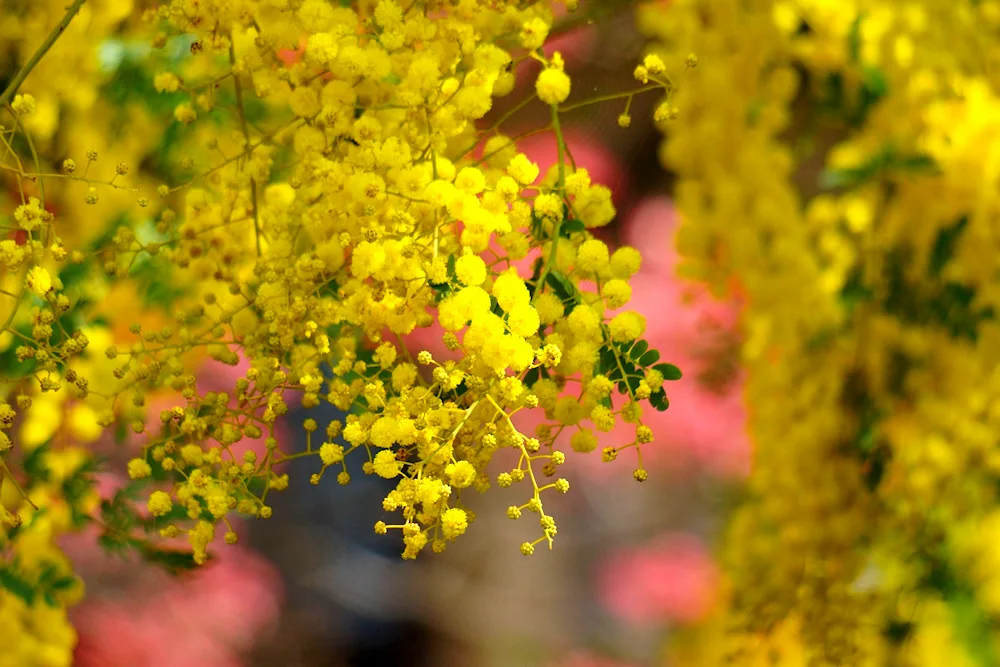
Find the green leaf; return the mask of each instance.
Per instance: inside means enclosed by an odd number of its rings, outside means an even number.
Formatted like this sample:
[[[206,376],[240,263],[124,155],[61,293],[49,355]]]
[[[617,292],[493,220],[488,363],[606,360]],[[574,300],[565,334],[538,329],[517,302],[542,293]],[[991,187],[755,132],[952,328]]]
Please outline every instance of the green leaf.
[[[630,357],[635,360],[639,360],[647,350],[649,346],[648,342],[644,340],[638,340],[632,347],[629,353]]]
[[[863,69],[862,77],[864,94],[872,98],[869,103],[873,104],[888,93],[888,82],[883,72],[878,68],[867,64]]]
[[[677,366],[669,363],[663,363],[653,366],[653,369],[661,373],[666,381],[676,381],[682,379],[682,372]]]
[[[572,220],[564,220],[560,226],[560,236],[562,237],[569,238],[572,234],[584,231],[586,228],[582,220],[570,219]]]
[[[491,305],[490,312],[495,315],[501,318],[501,319],[505,318],[505,314],[498,301],[495,296],[490,295]]]
[[[551,270],[546,279],[546,283],[564,304],[564,315],[568,315],[579,302],[576,289],[571,280],[557,270]]]
[[[929,277],[937,277],[955,254],[956,246],[961,235],[967,227],[969,220],[967,216],[962,216],[956,223],[939,231],[932,249],[927,271]]]
[[[848,54],[851,62],[855,64],[860,63],[861,32],[860,27],[865,16],[865,12],[859,12],[851,24],[847,35],[848,49]]]
[[[883,72],[877,67],[856,62],[855,66],[859,71],[861,82],[857,92],[847,92],[844,74],[839,72],[828,75],[822,81],[821,96],[819,110],[824,114],[835,117],[838,122],[846,122],[850,127],[857,128],[863,125],[871,111],[888,94],[888,82]]]
[[[50,584],[50,589],[54,591],[59,591],[66,590],[74,586],[77,582],[77,578],[73,576],[64,576],[57,579]]]
[[[870,492],[874,492],[878,487],[888,469],[891,457],[889,450],[883,447],[879,447],[873,451],[864,460],[864,465],[862,469],[864,482],[866,487]]]
[[[656,350],[650,350],[643,354],[638,361],[640,366],[644,367],[648,367],[656,363],[660,358],[660,353]]]
[[[916,626],[911,621],[897,620],[892,620],[886,624],[882,633],[885,638],[892,644],[897,647],[901,646],[908,640]]]
[[[51,442],[49,442],[37,447],[24,457],[21,464],[23,470],[32,479],[43,481],[47,481],[49,477],[49,471],[45,463],[45,457],[51,447]]]
[[[155,306],[169,310],[175,301],[187,294],[188,290],[179,286],[179,282],[173,279],[173,265],[163,257],[157,256],[135,264],[130,272],[130,276],[138,282],[139,291],[146,306],[151,307]]]
[[[650,395],[649,400],[651,406],[658,411],[666,411],[669,407],[669,399],[667,398],[665,390],[661,387],[660,389]]]
[[[11,567],[0,567],[0,587],[21,599],[26,605],[33,605],[35,594],[35,587],[28,581],[20,576]]]
[[[949,601],[951,609],[951,625],[954,635],[969,657],[984,667],[992,667],[998,664],[998,658],[993,639],[994,630],[993,623],[988,614],[979,604],[973,592],[966,590],[960,594],[952,596]]]
[[[615,355],[613,348],[606,345],[600,348],[599,353],[599,359],[598,372],[601,374],[607,375],[616,368]]]
[[[439,303],[452,293],[452,288],[450,284],[446,282],[438,284],[434,283],[429,283],[430,287],[435,291],[435,301]]]
[[[162,567],[171,574],[176,575],[195,569],[199,565],[195,562],[193,552],[182,550],[159,548],[145,543],[140,550],[143,556],[147,561]]]
[[[540,376],[540,371],[538,367],[529,369],[525,376],[523,382],[529,388],[535,384],[539,380]]]
[[[853,269],[847,277],[839,295],[840,301],[848,312],[853,312],[858,304],[869,301],[874,298],[875,294],[872,288],[864,284],[863,279],[863,268],[859,266]]]
[[[852,189],[868,183],[876,178],[888,174],[921,174],[937,170],[937,165],[931,156],[921,153],[899,154],[892,145],[887,145],[878,153],[873,156],[866,162],[854,167],[842,169],[827,169],[820,173],[819,184],[823,189]]]
[[[37,364],[34,359],[26,359],[22,361],[17,358],[16,351],[18,344],[12,344],[0,353],[0,376],[9,378],[24,377],[31,375]],[[12,327],[13,330],[28,338],[31,338],[31,328],[27,326]]]
[[[930,155],[919,153],[907,155],[899,156],[889,165],[895,170],[906,173],[926,173],[936,171],[938,167],[937,163]]]

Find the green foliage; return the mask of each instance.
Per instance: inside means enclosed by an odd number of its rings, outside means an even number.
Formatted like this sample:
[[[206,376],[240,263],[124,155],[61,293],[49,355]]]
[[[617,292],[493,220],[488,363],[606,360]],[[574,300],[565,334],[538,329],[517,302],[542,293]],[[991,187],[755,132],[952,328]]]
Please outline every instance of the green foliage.
[[[880,178],[890,176],[927,174],[936,171],[937,166],[934,160],[926,154],[901,152],[892,145],[886,145],[882,150],[857,167],[841,169],[827,169],[820,174],[819,181],[820,187],[827,190],[856,188],[873,182]]]
[[[861,26],[865,18],[865,12],[859,12],[847,33],[847,46],[848,54],[859,84],[855,90],[848,90],[848,80],[842,72],[836,72],[827,76],[823,81],[819,108],[824,114],[845,122],[851,129],[862,128],[874,107],[889,94],[888,82],[882,70],[871,64],[862,62],[861,54]]]
[[[886,269],[887,297],[884,304],[885,310],[909,325],[944,328],[953,338],[964,338],[973,342],[977,337],[978,326],[981,322],[994,319],[995,314],[992,307],[980,307],[975,303],[976,290],[970,286],[954,281],[937,280],[929,283],[912,281],[906,273],[906,268],[912,260],[912,253],[904,248],[889,253]]]
[[[161,567],[174,576],[197,567],[191,551],[162,548],[144,534],[152,531],[157,524],[167,524],[170,517],[152,518],[141,517],[135,510],[134,501],[140,489],[140,485],[130,485],[118,491],[111,499],[103,500],[101,506],[101,523],[103,530],[97,541],[107,552],[124,557],[133,549],[141,554],[146,561]]]
[[[927,269],[928,277],[933,278],[939,277],[944,267],[954,256],[958,241],[967,226],[969,221],[968,216],[963,216],[949,227],[940,230],[933,246]]]
[[[189,551],[157,547],[150,543],[144,543],[138,547],[141,554],[146,561],[162,568],[171,575],[179,575],[192,570],[199,566],[194,559],[193,553]]]
[[[608,342],[600,348],[597,372],[606,375],[611,381],[616,383],[619,391],[623,394],[634,394],[649,369],[659,371],[667,381],[675,381],[682,378],[681,371],[675,365],[667,363],[656,363],[660,357],[659,351],[649,349],[648,341],[640,340],[631,344]],[[661,387],[650,395],[649,402],[657,411],[666,411],[669,407],[669,400],[666,395],[665,387]],[[604,404],[609,406],[610,398]]]
[[[560,226],[560,237],[569,238],[572,234],[585,231],[586,227],[582,220],[570,219],[568,220],[564,220]]]
[[[77,584],[77,578],[72,575],[61,574],[59,567],[54,563],[48,562],[44,563],[36,576],[31,576],[21,568],[19,561],[15,560],[9,563],[0,564],[0,590],[4,590],[19,598],[27,605],[32,606],[39,600],[51,607],[59,607],[58,593],[69,589]]]
[[[174,265],[168,260],[161,256],[151,257],[147,255],[137,260],[130,271],[129,276],[137,282],[138,291],[145,306],[169,309],[174,302],[187,294],[187,290],[181,286],[180,282],[173,279]]]
[[[912,249],[906,247],[896,248],[886,253],[883,272],[879,279],[884,297],[878,303],[880,308],[911,326],[943,328],[953,337],[975,341],[980,323],[994,319],[995,313],[992,307],[985,307],[977,305],[975,289],[962,283],[943,279],[941,275],[944,268],[953,258],[958,241],[969,221],[964,216],[939,232],[933,245],[923,280],[915,279],[907,270],[914,260]],[[862,303],[877,300],[877,293],[873,286],[864,281],[862,267],[856,267],[848,277],[840,293],[841,301],[849,313]]]
[[[997,621],[993,619],[982,609],[975,596],[975,590],[964,577],[949,564],[948,558],[934,553],[924,553],[929,566],[927,573],[920,583],[921,587],[934,592],[947,602],[951,617],[951,627],[955,637],[965,650],[967,656],[983,667],[994,667],[1000,659],[993,642],[997,628]]]

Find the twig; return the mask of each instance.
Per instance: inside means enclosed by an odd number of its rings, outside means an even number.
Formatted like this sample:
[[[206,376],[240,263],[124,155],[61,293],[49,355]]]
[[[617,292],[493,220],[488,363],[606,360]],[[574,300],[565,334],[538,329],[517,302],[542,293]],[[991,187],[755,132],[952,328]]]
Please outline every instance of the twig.
[[[76,0],[68,7],[63,18],[46,38],[24,66],[20,69],[6,89],[0,96],[0,106],[8,104],[26,78],[65,30],[69,24],[79,11],[86,0]]]
[[[234,46],[230,42],[229,53],[230,64],[233,68],[233,77],[235,92],[237,114],[240,122],[246,145],[250,147],[250,139],[248,125],[244,107],[242,87],[235,69],[236,60]],[[256,181],[252,176],[250,180],[252,210],[253,214],[257,257],[261,256],[261,235],[259,219]]]
[[[15,478],[4,460],[0,457],[0,478],[5,478],[9,479],[17,491],[32,508],[37,511],[39,508],[30,498],[26,491],[21,487]]]

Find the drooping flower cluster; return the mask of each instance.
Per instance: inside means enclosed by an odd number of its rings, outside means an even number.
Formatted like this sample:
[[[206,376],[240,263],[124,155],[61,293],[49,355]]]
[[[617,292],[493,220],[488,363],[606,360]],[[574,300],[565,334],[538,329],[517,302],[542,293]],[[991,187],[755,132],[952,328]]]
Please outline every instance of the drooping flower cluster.
[[[316,458],[315,485],[329,472],[349,484],[348,461],[362,460],[364,472],[399,482],[383,501],[384,510],[400,518],[377,522],[375,532],[401,531],[406,559],[429,546],[437,552],[467,531],[475,515],[466,506],[469,491],[489,488],[494,454],[508,448],[515,455],[497,485],[528,484],[525,503],[507,510],[512,519],[533,511],[540,525],[520,549],[527,555],[558,532],[542,494],[569,491],[569,481],[555,474],[568,455],[553,443],[565,429],[577,453],[595,449],[597,431],[629,423],[630,438],[603,451],[605,461],[636,449],[635,479],[647,478],[639,447],[654,440],[642,413],[668,408],[665,383],[681,375],[642,340],[646,319],[626,307],[642,257],[633,247],[610,248],[589,231],[610,224],[615,214],[609,190],[572,159],[559,121],[573,86],[562,56],[541,51],[555,21],[556,2],[503,3],[446,1],[331,3],[324,0],[172,0],[134,17],[131,2],[76,2],[58,13],[48,1],[24,10],[10,36],[22,49],[0,102],[10,123],[0,129],[0,167],[12,186],[0,243],[2,390],[0,397],[0,477],[5,495],[0,554],[18,554],[49,517],[49,504],[67,502],[72,526],[98,521],[108,548],[135,548],[151,559],[179,568],[185,555],[159,549],[148,535],[187,536],[195,564],[208,559],[219,531],[230,545],[238,540],[233,517],[271,517],[268,495],[291,484],[281,465],[296,457]],[[546,175],[496,125],[482,128],[494,98],[511,92],[519,65],[541,64],[531,101],[548,108],[560,160]],[[140,450],[124,466],[133,483],[95,510],[86,453],[75,466],[58,468],[67,438],[102,444],[111,439]],[[34,556],[23,556],[0,579],[34,610],[46,603],[61,614],[56,593],[76,584],[64,569],[35,571]],[[69,58],[59,37],[76,24],[94,29],[74,36],[87,97],[62,110],[64,76],[38,81],[38,74]],[[322,424],[307,418],[305,451],[279,439],[278,425],[294,400],[307,409],[329,403],[345,416]],[[247,369],[231,387],[203,392],[193,370],[207,358]],[[406,335],[429,326],[441,326],[450,361],[407,346]],[[645,91],[674,92],[663,61],[646,59]],[[510,417],[528,410],[543,410],[550,421],[533,433],[519,433]],[[24,663],[65,664],[69,639],[48,659],[26,644]],[[53,499],[35,500],[44,484],[63,481]],[[107,160],[123,151],[114,134],[128,137],[128,158]],[[79,136],[60,136],[62,114]],[[101,66],[119,84],[101,89]],[[262,439],[261,452],[239,445]],[[115,214],[101,223],[105,205]]]
[[[640,10],[640,25],[661,42],[655,51],[667,61],[696,50],[702,63],[677,96],[680,113],[662,150],[663,163],[678,174],[677,203],[686,222],[678,237],[683,273],[745,300],[743,357],[754,459],[749,502],[738,512],[728,538],[727,557],[735,585],[728,620],[742,639],[728,659],[752,665],[783,642],[798,648],[775,664],[959,664],[969,655],[995,656],[996,644],[988,632],[995,573],[980,564],[992,558],[973,528],[996,514],[998,342],[996,261],[998,82],[996,76],[998,6],[992,2],[820,2],[682,0]],[[949,631],[948,614],[962,631]]]

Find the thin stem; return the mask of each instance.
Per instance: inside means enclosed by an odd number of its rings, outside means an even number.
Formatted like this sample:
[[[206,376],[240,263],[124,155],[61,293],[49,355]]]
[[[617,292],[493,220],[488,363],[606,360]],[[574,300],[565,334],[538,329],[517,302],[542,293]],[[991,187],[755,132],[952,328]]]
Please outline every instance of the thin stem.
[[[560,192],[565,192],[565,168],[564,159],[565,145],[559,115],[559,109],[557,105],[551,105],[552,127],[555,133],[557,144],[558,168],[558,185]],[[561,229],[562,219],[560,218],[553,227],[550,252],[534,290],[533,301],[542,293],[552,267],[557,259],[558,243]]]
[[[537,94],[533,93],[508,111],[490,127],[481,133],[483,137],[492,133],[499,131],[499,127],[519,111],[537,98]],[[480,143],[482,139],[477,139],[476,143],[461,152],[458,157],[459,160],[465,157],[474,150]]]
[[[553,129],[550,125],[522,133],[512,138],[502,146],[484,155],[473,163],[473,166],[477,166],[486,162],[494,156],[512,146],[516,146],[517,142],[526,138],[547,132]]]
[[[46,38],[24,66],[20,69],[6,89],[0,96],[0,106],[7,104],[11,100],[26,78],[65,30],[69,24],[79,11],[86,0],[75,0],[67,9],[63,18]]]
[[[234,68],[233,75],[237,114],[240,122],[246,145],[250,146],[249,130],[244,107],[242,87]],[[251,200],[253,213],[256,249],[257,256],[261,257],[261,234],[260,230],[256,180],[252,176],[250,180],[251,194]],[[235,67],[236,61],[234,47],[230,42],[229,57],[231,67]]]
[[[242,152],[229,158],[224,162],[202,173],[197,175],[186,182],[170,189],[171,193],[178,191],[215,173],[244,157],[250,156],[255,149],[263,145],[274,138],[282,132],[288,129],[298,123],[304,120],[300,118],[295,118],[279,126],[265,135],[256,143],[248,147]]]
[[[0,327],[0,333],[3,333],[11,325],[17,314],[23,298],[27,290],[26,279],[26,274],[22,272],[20,289],[14,299],[14,304],[12,305],[12,309],[4,323]]]
[[[0,458],[0,479],[6,478],[10,480],[16,490],[33,509],[37,511],[39,509],[37,505],[34,504],[27,493],[19,484],[10,470],[3,458]]]
[[[558,109],[563,113],[599,103],[625,98],[630,98],[634,96],[645,92],[662,89],[665,86],[658,85],[654,86],[646,86],[629,91],[604,95],[592,98],[573,104],[563,106]]]
[[[18,117],[11,107],[6,107],[7,110],[13,118],[14,122],[14,134],[20,131],[23,135],[29,148],[37,172],[41,172],[40,160],[30,135],[26,128],[22,127]],[[41,205],[45,208],[45,195],[43,179],[40,176],[37,180],[39,189]],[[27,177],[23,172],[20,176]]]

